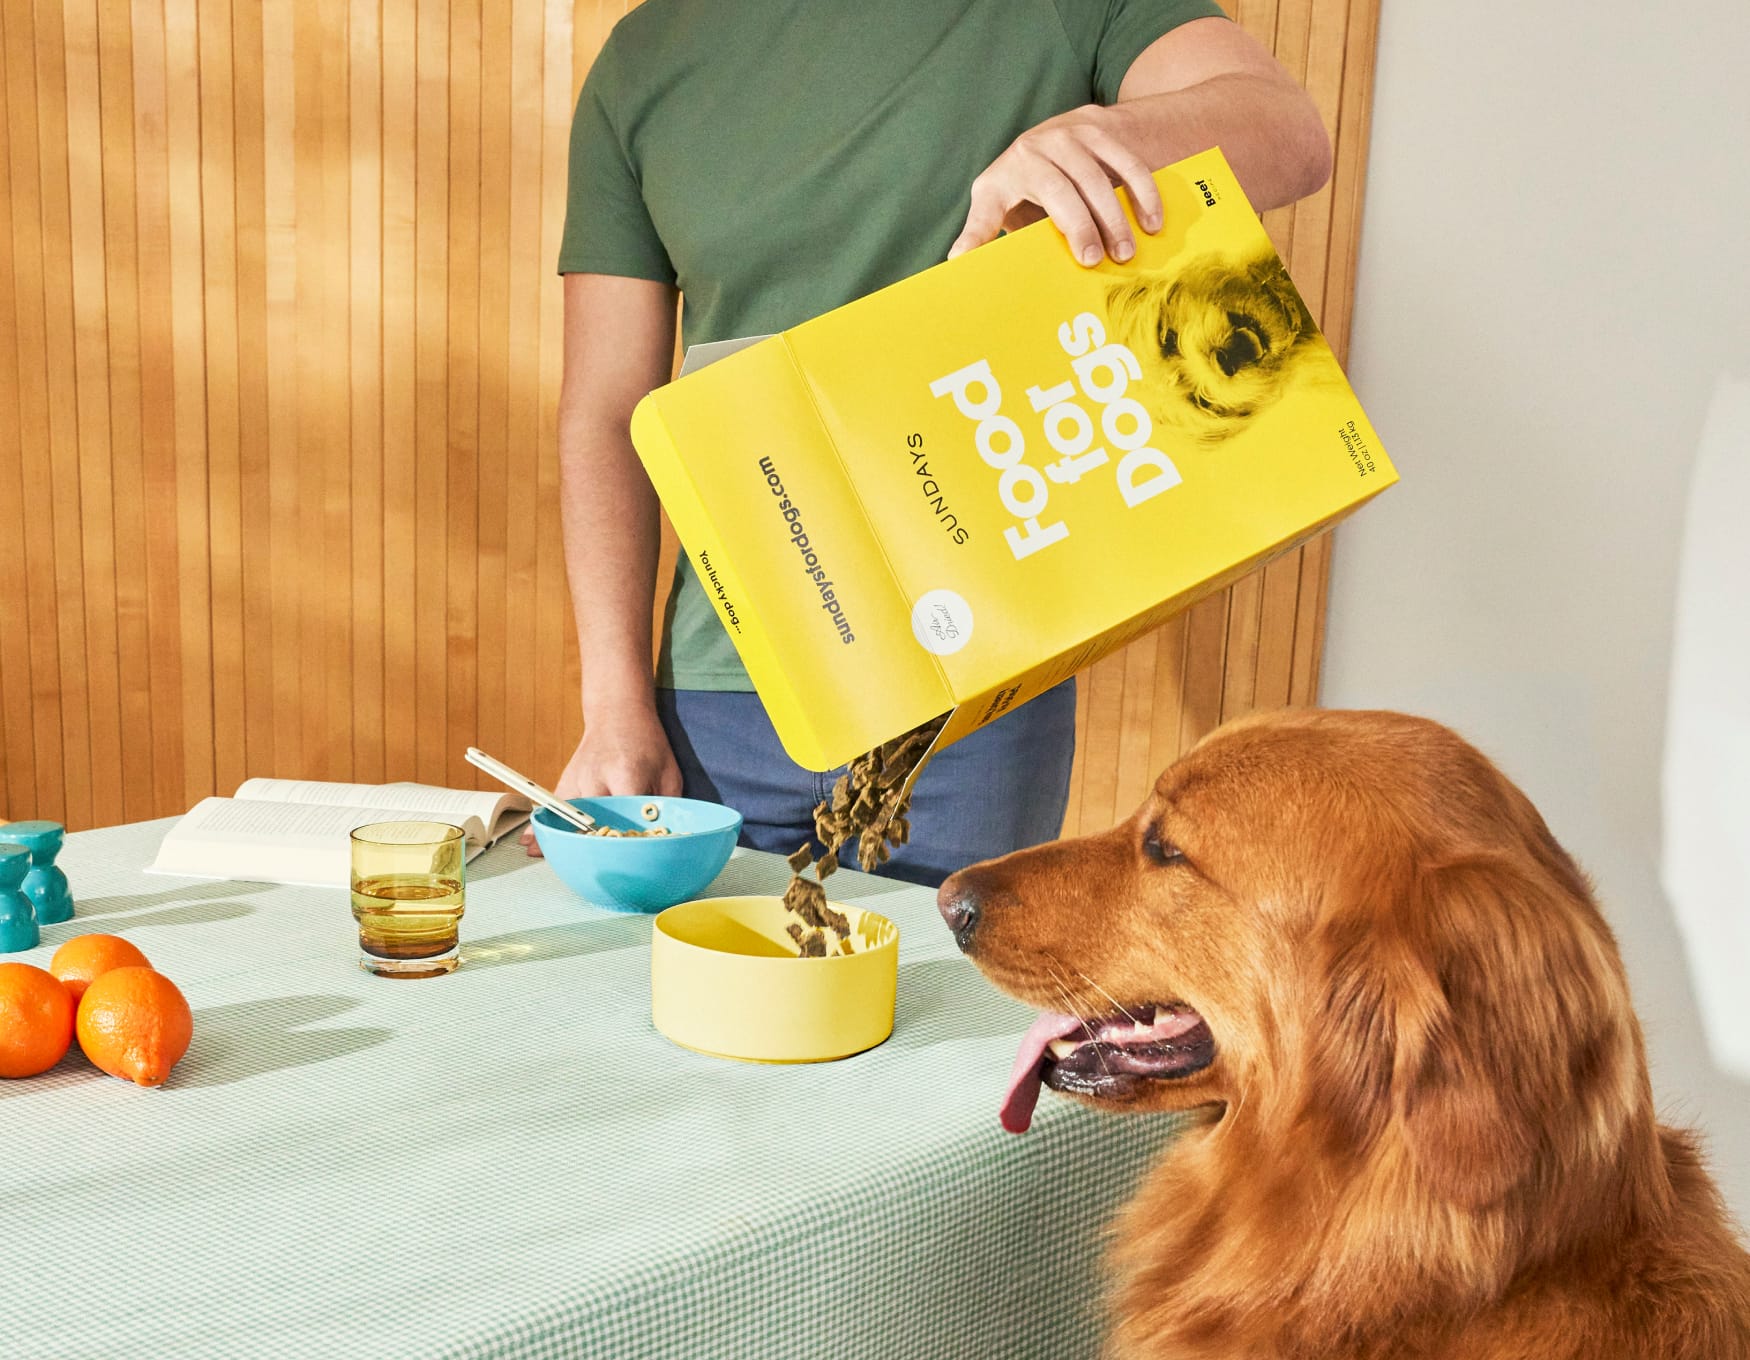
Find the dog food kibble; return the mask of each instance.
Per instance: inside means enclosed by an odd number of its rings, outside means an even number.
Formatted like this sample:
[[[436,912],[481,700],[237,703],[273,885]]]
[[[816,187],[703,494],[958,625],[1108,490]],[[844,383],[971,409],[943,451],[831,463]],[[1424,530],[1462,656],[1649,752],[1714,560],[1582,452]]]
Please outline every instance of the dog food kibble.
[[[829,907],[822,882],[838,868],[838,853],[852,838],[858,842],[858,863],[868,873],[892,857],[890,847],[908,843],[910,827],[906,816],[910,795],[908,781],[947,721],[945,714],[859,757],[815,810],[816,837],[827,851],[817,862],[806,844],[787,858],[793,876],[782,900],[796,920],[786,928],[804,958],[853,953],[848,918]],[[802,877],[811,863],[816,869],[815,879]]]

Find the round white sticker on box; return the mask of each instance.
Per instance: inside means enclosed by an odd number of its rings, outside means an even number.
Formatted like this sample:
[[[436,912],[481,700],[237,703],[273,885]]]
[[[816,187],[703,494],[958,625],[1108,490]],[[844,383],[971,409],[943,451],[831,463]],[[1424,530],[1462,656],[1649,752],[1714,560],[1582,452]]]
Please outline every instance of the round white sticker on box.
[[[970,639],[973,626],[973,614],[970,606],[964,598],[952,590],[934,589],[925,593],[914,603],[911,619],[914,635],[925,650],[935,655],[949,655],[962,649]]]

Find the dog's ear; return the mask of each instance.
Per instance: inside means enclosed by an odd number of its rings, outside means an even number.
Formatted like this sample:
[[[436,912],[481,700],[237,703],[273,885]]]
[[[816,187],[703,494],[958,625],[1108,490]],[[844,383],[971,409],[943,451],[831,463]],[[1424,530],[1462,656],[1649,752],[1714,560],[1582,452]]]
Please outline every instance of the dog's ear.
[[[1432,1192],[1455,1204],[1476,1208],[1496,1201],[1527,1176],[1556,1104],[1565,1097],[1588,1031],[1587,1010],[1605,1005],[1595,982],[1597,970],[1556,883],[1506,857],[1487,856],[1434,868],[1393,886],[1378,910],[1357,914],[1324,933],[1324,1011],[1313,1063],[1313,1094],[1337,1133],[1354,1147],[1367,1146],[1395,1127],[1418,1174]]]
[[[1548,1138],[1556,1112],[1598,1041],[1598,1020],[1610,1011],[1598,950],[1587,946],[1587,926],[1569,893],[1534,864],[1508,855],[1482,855],[1427,870],[1418,877],[1411,915],[1400,924],[1416,940],[1426,968],[1426,982],[1403,1034],[1394,1069],[1395,1103],[1414,1163],[1431,1188],[1455,1204],[1478,1207],[1497,1201],[1530,1173],[1538,1146]]]
[[[1397,1002],[1406,961],[1401,948],[1363,917],[1357,916],[1327,925],[1321,936],[1323,991],[1309,1062],[1311,1114],[1345,1152],[1366,1148],[1381,1134],[1390,1117],[1392,1078],[1398,1034]]]

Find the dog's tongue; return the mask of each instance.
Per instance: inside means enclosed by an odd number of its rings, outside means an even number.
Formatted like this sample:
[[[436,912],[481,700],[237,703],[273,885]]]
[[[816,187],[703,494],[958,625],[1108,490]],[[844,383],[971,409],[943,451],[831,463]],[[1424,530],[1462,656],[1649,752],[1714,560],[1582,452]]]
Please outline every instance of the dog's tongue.
[[[1008,1089],[1000,1113],[1001,1126],[1008,1132],[1018,1134],[1028,1130],[1041,1088],[1041,1077],[1046,1049],[1054,1040],[1086,1032],[1083,1019],[1060,1013],[1041,1013],[1029,1028],[1023,1038],[1011,1072]]]

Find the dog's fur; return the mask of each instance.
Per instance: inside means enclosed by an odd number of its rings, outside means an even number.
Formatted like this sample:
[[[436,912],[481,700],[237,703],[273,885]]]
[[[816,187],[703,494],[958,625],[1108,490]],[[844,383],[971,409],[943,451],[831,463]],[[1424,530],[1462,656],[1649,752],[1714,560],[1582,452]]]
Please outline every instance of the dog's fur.
[[[1438,724],[1394,714],[1294,711],[1230,723],[1165,772],[1137,815],[1105,834],[1033,848],[962,872],[942,886],[943,905],[975,903],[980,915],[962,945],[993,983],[1039,1008],[1093,1017],[1130,1004],[1179,1001],[1199,1010],[1216,1040],[1214,1061],[1186,1077],[1142,1079],[1127,1108],[1196,1112],[1114,1226],[1112,1355],[1144,1360],[1743,1360],[1750,1355],[1750,1266],[1689,1136],[1656,1123],[1641,1039],[1615,943],[1583,877],[1525,796],[1478,752]]]
[[[1199,256],[1176,270],[1138,276],[1108,290],[1107,311],[1116,337],[1138,357],[1153,417],[1181,434],[1206,443],[1219,443],[1243,431],[1249,422],[1281,398],[1302,375],[1318,371],[1306,361],[1316,353],[1330,354],[1280,260],[1270,253],[1243,259],[1213,253]]]

